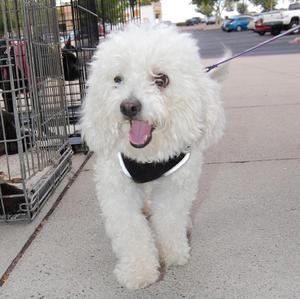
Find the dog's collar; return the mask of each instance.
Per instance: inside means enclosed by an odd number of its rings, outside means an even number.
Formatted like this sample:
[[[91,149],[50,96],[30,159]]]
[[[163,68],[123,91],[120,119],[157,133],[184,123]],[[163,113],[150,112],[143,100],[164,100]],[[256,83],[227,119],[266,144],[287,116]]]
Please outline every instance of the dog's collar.
[[[180,154],[176,156],[171,158],[167,161],[160,162],[144,163],[138,162],[125,156],[125,155],[119,152],[118,154],[118,158],[120,166],[124,174],[135,182],[138,183],[144,183],[152,181],[157,179],[162,176],[167,176],[172,174],[185,164],[189,160],[190,156],[190,152]]]

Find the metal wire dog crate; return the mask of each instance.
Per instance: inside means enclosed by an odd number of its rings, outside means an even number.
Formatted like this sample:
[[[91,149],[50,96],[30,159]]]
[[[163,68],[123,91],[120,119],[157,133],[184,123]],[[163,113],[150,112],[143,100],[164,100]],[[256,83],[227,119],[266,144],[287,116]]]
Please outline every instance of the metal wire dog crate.
[[[55,0],[1,0],[0,7],[0,67],[0,221],[9,221],[32,220],[38,213],[52,191],[70,168],[72,151],[69,145],[66,118],[65,91],[62,64],[62,55],[59,40]]]
[[[72,146],[74,151],[87,150],[81,138],[80,133],[79,120],[81,107],[85,94],[89,63],[98,45],[104,38],[110,32],[122,29],[126,23],[140,23],[140,1],[134,0],[71,0],[67,5],[65,1],[58,1],[58,15],[60,38],[65,53],[71,53],[76,56],[76,60],[78,72],[78,77],[74,76],[70,77],[65,83],[68,110],[69,134],[69,141]]]

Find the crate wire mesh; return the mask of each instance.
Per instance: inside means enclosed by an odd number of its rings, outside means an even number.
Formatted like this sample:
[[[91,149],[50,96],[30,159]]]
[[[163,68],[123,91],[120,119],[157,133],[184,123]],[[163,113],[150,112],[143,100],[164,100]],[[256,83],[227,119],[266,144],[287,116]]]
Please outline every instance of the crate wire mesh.
[[[65,90],[67,99],[69,130],[69,141],[72,146],[74,151],[86,151],[87,148],[82,141],[80,134],[79,120],[82,101],[84,100],[87,80],[89,63],[98,45],[104,38],[110,32],[122,29],[126,23],[140,23],[140,1],[134,0],[71,0],[67,5],[65,1],[57,1],[57,10],[59,25],[59,31],[61,44],[65,52],[73,53],[77,59],[78,77],[74,76],[65,82]]]
[[[0,60],[0,184],[0,221],[30,221],[36,216],[52,191],[70,168],[72,152],[68,143],[68,136],[66,118],[67,112],[62,64],[62,56],[58,32],[58,24],[56,12],[56,4],[54,0],[1,0],[0,9]]]

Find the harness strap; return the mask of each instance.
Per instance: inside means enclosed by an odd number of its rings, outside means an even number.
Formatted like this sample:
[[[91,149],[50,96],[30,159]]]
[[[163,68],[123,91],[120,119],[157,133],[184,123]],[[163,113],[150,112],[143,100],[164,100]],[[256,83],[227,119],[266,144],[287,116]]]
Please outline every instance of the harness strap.
[[[160,162],[144,163],[138,162],[125,156],[124,154],[118,152],[118,158],[120,166],[124,174],[135,182],[138,183],[144,183],[152,181],[157,179],[162,176],[166,177],[174,173],[188,161],[190,157],[190,152],[186,153],[182,153],[179,155],[171,158],[167,161]]]

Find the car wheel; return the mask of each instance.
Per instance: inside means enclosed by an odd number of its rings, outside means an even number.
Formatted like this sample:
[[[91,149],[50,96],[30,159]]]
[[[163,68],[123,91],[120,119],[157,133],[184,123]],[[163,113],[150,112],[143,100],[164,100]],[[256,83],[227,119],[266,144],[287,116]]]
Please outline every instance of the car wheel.
[[[242,27],[241,26],[237,26],[236,30],[239,32],[242,31]]]
[[[261,31],[257,33],[261,36],[265,35],[266,32],[262,31]]]
[[[290,24],[290,28],[294,28],[299,25],[299,21],[297,20],[292,20]],[[296,34],[300,32],[300,29],[298,29],[296,30],[291,34]]]
[[[271,34],[274,36],[276,36],[280,34],[281,33],[281,29],[279,28],[275,28],[271,30]]]

